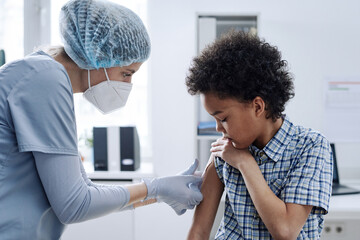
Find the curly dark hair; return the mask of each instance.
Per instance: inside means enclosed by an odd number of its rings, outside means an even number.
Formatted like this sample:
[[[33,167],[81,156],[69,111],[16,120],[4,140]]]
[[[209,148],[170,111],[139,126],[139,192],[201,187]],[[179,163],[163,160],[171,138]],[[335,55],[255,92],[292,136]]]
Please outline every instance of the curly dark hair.
[[[286,102],[295,95],[292,77],[287,68],[287,62],[281,59],[281,54],[276,47],[270,45],[255,35],[242,32],[231,31],[220,38],[203,50],[199,56],[194,58],[188,74],[186,78],[186,83],[188,91],[191,95],[213,93],[217,95],[220,99],[229,98],[234,98],[241,102],[250,102],[257,96],[261,97],[265,103],[267,112],[266,117],[275,120],[280,117],[285,109]]]

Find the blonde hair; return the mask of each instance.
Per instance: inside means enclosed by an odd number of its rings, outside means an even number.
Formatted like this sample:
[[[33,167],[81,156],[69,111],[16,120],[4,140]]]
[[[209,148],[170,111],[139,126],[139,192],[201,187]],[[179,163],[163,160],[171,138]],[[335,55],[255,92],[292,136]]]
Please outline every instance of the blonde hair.
[[[62,58],[71,63],[75,63],[68,55],[65,51],[63,46],[59,46],[61,45],[57,46],[42,46],[35,48],[34,52],[35,51],[40,51],[40,50],[51,56],[53,58],[60,56]]]
[[[54,58],[58,56],[59,56],[69,61],[73,62],[73,61],[68,55],[65,51],[63,46],[49,46],[42,49],[42,50],[49,55]]]

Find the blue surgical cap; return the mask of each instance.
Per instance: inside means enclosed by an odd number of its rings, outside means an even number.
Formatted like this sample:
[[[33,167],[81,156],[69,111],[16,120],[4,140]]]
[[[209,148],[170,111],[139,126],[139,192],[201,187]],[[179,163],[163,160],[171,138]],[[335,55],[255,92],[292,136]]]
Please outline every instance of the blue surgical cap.
[[[87,0],[71,0],[62,7],[60,15],[60,29],[65,51],[74,62],[82,69],[93,69],[128,66],[136,62],[143,62],[150,56],[150,40],[147,32],[140,18],[133,12],[127,8],[117,4],[105,1]]]

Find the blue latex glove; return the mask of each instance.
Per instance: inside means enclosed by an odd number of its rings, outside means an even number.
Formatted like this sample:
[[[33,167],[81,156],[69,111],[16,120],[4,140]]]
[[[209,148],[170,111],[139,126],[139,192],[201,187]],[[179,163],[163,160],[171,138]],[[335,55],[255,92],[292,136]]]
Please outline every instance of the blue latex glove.
[[[201,193],[199,188],[202,182],[202,178],[199,176],[195,176],[194,174],[198,165],[198,160],[195,160],[193,164],[186,170],[179,175],[150,179],[143,179],[147,187],[148,191],[147,199],[156,198],[158,202],[164,202],[174,209],[174,210],[179,216],[185,213],[187,209],[192,209],[202,201],[203,197]]]

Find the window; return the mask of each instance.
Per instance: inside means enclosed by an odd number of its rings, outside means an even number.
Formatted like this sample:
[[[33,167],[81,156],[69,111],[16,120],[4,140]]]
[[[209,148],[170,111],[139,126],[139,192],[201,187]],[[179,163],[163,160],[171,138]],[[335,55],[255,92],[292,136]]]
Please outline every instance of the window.
[[[85,161],[92,161],[92,149],[90,148],[92,141],[92,128],[95,126],[136,126],[139,134],[141,149],[141,157],[142,161],[148,161],[151,156],[150,134],[149,123],[149,105],[147,73],[147,64],[145,62],[137,73],[133,77],[133,88],[125,107],[117,111],[107,115],[102,114],[83,98],[82,94],[75,94],[74,98],[78,132],[79,144],[79,150],[85,159]],[[59,33],[58,21],[60,10],[62,5],[68,1],[64,0],[53,0],[51,3],[51,45],[62,45]],[[113,0],[111,1],[125,6],[138,14],[146,26],[146,0]]]
[[[4,49],[5,51],[6,62],[18,59],[23,57],[24,53],[24,48],[23,21],[23,1],[1,0],[0,3],[1,14],[0,15],[0,49]]]

